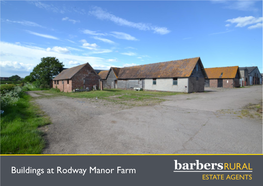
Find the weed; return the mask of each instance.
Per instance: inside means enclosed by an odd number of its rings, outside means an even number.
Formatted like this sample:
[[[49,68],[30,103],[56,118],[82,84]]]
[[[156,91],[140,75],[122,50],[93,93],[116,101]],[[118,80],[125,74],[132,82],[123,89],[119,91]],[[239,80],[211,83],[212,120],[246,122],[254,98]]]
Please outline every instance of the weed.
[[[38,126],[39,127],[46,125],[50,123],[50,118],[43,116],[43,114],[37,106],[33,104],[30,100],[31,99],[29,95],[23,94],[20,99],[16,102],[16,106],[10,105],[6,108],[4,113],[1,117],[1,128],[0,132],[1,136],[0,142],[1,146],[0,154],[36,154],[41,152],[45,145],[45,142],[42,137],[43,133],[38,130]]]

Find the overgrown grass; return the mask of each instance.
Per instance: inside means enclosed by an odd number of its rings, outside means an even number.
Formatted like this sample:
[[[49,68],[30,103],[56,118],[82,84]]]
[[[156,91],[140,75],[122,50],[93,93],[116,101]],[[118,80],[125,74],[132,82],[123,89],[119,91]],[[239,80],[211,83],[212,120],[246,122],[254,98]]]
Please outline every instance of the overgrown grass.
[[[4,109],[4,114],[1,114],[1,132],[0,130],[1,140],[0,138],[1,147],[0,154],[36,154],[40,153],[45,146],[45,142],[42,137],[43,133],[38,130],[38,126],[39,127],[46,125],[50,123],[50,119],[41,113],[40,109],[30,101],[30,95],[23,94],[16,104],[17,105],[12,105]]]

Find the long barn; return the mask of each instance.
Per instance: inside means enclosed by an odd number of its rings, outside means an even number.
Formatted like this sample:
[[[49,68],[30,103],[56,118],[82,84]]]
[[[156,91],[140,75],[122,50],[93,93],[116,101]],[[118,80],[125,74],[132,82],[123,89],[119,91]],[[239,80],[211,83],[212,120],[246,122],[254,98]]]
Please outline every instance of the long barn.
[[[100,76],[103,83],[104,88],[112,88],[127,89],[140,88],[144,90],[164,91],[179,92],[200,92],[204,91],[204,87],[205,79],[207,76],[202,63],[200,57],[195,57],[197,58],[192,58],[165,62],[155,63],[137,66],[128,67],[122,68],[112,68],[108,71],[103,71],[99,73]]]

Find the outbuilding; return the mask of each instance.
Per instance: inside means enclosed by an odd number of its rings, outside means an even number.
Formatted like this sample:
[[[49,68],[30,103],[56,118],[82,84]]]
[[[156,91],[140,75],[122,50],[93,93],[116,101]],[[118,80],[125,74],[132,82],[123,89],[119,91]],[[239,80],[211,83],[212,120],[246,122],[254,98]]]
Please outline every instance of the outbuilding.
[[[242,80],[244,86],[253,85],[262,84],[262,75],[261,75],[259,70],[257,66],[252,66],[254,67],[240,67],[240,71]]]
[[[239,79],[241,78],[239,68],[238,66],[232,66],[230,67],[223,67],[209,68],[205,68],[206,73],[208,77],[206,80],[206,86],[211,87],[218,87],[227,88],[240,87]]]
[[[195,57],[197,58],[193,58],[156,63],[130,67],[118,68],[116,71],[116,68],[111,68],[108,72],[106,77],[103,77],[105,82],[111,82],[111,88],[126,89],[132,89],[137,88],[145,90],[158,91],[184,92],[188,93],[193,92],[200,92],[204,91],[204,83],[207,76],[206,74],[200,57]],[[100,74],[101,77],[104,74]],[[112,81],[113,83],[114,86],[112,86]],[[106,79],[110,78],[110,80]]]
[[[64,70],[53,79],[53,88],[57,88],[61,90],[59,91],[66,92],[71,92],[76,89],[87,89],[92,90],[92,89],[95,85],[97,89],[99,85],[99,81],[100,77],[99,76],[89,64],[90,63],[86,63],[81,65]]]
[[[115,67],[111,67],[110,70],[105,71],[101,71],[99,74],[99,75],[101,79],[101,83],[103,87],[103,88],[112,89],[117,88],[117,84],[118,76],[120,69],[120,68]]]

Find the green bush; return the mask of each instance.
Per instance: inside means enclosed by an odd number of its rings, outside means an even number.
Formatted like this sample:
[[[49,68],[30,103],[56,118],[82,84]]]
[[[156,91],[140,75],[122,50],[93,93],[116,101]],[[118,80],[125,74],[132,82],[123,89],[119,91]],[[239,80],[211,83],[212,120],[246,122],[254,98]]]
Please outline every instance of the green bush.
[[[12,84],[4,84],[0,86],[0,90],[2,94],[4,91],[9,91],[14,89],[16,85]]]
[[[60,88],[59,90],[56,86],[56,88],[51,88],[51,91],[58,92],[60,92]]]
[[[0,95],[1,95],[0,99],[1,105],[1,109],[11,105],[15,105],[16,103],[19,99],[22,94],[22,88],[19,86],[14,86],[16,87],[12,87],[12,89],[6,89],[2,90]]]

